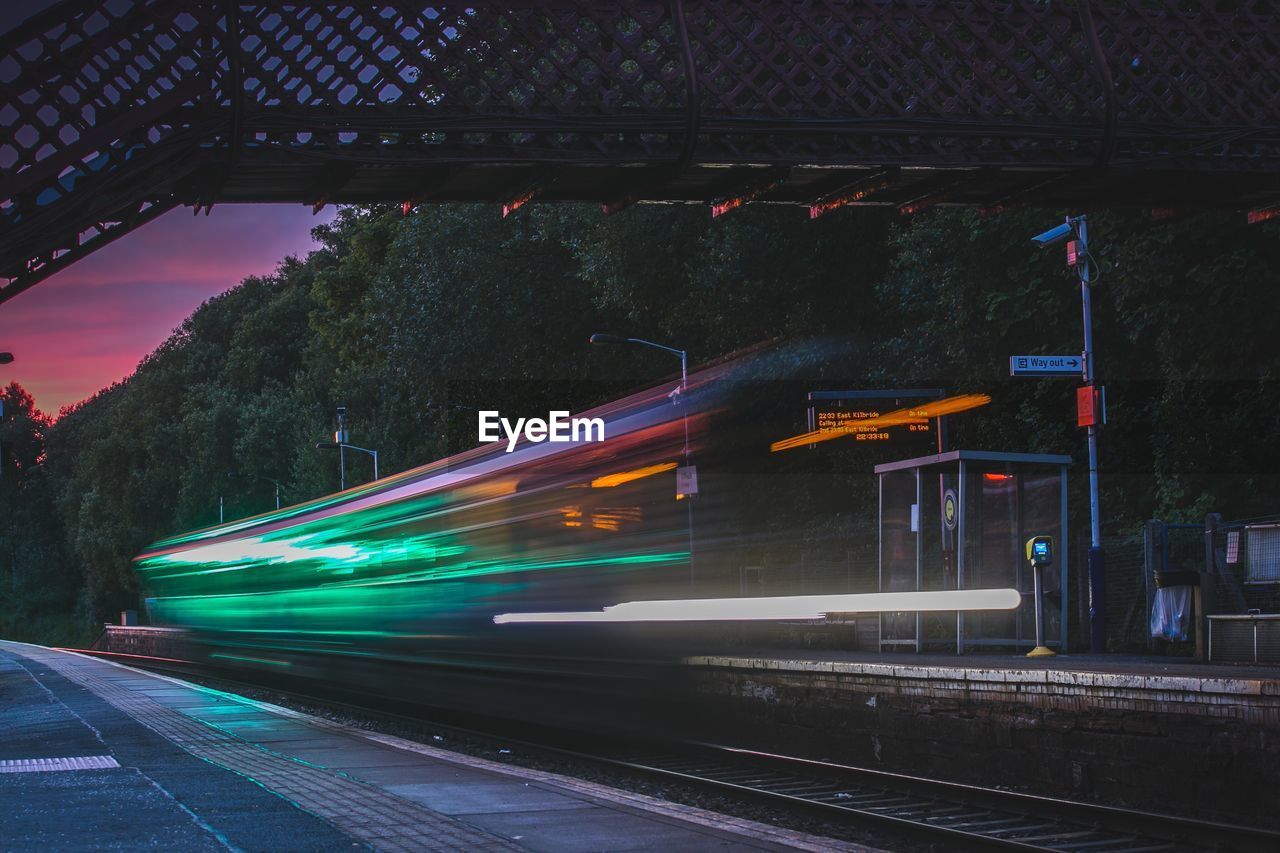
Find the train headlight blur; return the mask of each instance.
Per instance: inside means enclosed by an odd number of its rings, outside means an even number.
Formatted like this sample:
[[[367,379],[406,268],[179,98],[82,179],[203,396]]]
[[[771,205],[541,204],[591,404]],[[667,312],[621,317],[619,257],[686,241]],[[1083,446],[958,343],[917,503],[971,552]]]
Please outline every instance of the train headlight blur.
[[[739,598],[692,599],[626,602],[597,611],[522,613],[499,614],[494,617],[495,624],[607,622],[673,622],[820,619],[830,613],[926,611],[1013,610],[1021,604],[1021,594],[1013,588],[988,589]]]

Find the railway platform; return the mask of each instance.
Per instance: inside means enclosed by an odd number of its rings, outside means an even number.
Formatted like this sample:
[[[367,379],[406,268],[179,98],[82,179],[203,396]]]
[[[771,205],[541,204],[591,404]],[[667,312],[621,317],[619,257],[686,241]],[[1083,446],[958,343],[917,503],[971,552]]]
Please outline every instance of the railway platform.
[[[131,849],[146,847],[174,850],[636,850],[864,850],[868,848],[674,804],[580,780],[476,758],[348,726],[224,692],[70,652],[0,640],[0,849]]]

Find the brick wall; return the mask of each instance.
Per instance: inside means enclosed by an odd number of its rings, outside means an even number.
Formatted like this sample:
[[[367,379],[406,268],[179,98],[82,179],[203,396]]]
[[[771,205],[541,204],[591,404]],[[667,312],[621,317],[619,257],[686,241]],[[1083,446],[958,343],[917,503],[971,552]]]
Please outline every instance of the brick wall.
[[[106,625],[93,646],[95,650],[120,654],[128,654],[145,656],[184,659],[192,653],[191,645],[185,641],[186,633],[180,629],[147,627]]]
[[[694,691],[707,706],[702,719],[715,721],[712,734],[767,748],[860,765],[992,786],[999,785],[1049,794],[1254,822],[1280,823],[1274,805],[1280,786],[1280,681],[1257,678],[1198,678],[1042,670],[1023,670],[707,657],[688,660]]]

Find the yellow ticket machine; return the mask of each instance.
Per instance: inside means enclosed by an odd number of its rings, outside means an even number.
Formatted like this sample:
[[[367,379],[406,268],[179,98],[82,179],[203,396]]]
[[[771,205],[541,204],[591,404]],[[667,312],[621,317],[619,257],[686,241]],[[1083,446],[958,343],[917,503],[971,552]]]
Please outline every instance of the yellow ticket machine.
[[[1026,558],[1032,568],[1033,576],[1035,627],[1035,646],[1026,656],[1031,657],[1056,656],[1055,652],[1051,650],[1044,644],[1043,623],[1043,607],[1041,570],[1051,565],[1053,557],[1053,538],[1048,536],[1037,536],[1028,539],[1025,545]]]

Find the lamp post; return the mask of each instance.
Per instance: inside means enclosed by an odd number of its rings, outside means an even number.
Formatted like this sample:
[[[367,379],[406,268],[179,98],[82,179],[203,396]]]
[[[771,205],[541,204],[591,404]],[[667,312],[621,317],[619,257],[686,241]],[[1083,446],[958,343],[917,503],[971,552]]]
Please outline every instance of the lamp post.
[[[275,492],[275,508],[279,511],[281,504],[281,492],[280,481],[267,476],[250,473],[244,473],[237,470],[227,471],[227,476],[232,479],[242,477],[267,481],[273,483]]]
[[[593,345],[611,345],[620,344],[641,345],[659,349],[677,356],[681,361],[681,380],[680,391],[683,392],[687,386],[687,351],[656,343],[636,338],[632,338],[603,333],[598,333],[590,335],[589,342]]]
[[[349,436],[345,421],[347,410],[346,406],[338,406],[336,410],[337,428],[334,434],[334,444],[338,446],[340,463],[340,491],[345,491],[345,451],[343,446],[348,440]]]
[[[338,449],[341,453],[346,450],[352,450],[362,452],[371,455],[373,461],[374,473],[374,481],[380,479],[378,463],[378,451],[358,446],[344,442],[320,442],[315,445],[316,449]],[[344,465],[341,474],[341,489],[345,491],[345,467]]]
[[[1091,310],[1091,288],[1097,277],[1088,248],[1087,216],[1067,216],[1064,223],[1033,238],[1032,243],[1042,249],[1067,241],[1067,262],[1079,277],[1083,319],[1082,381],[1090,399],[1096,400],[1094,384],[1095,372]],[[1087,433],[1091,543],[1087,562],[1088,568],[1090,623],[1089,628],[1090,650],[1093,654],[1106,651],[1105,570],[1101,536],[1098,466],[1098,425],[1104,416],[1097,412],[1096,404],[1087,424]]]
[[[651,347],[677,356],[681,363],[681,384],[669,396],[675,405],[680,405],[687,387],[687,351],[646,340],[603,333],[597,333],[590,336],[589,343],[593,345],[635,345]],[[682,417],[684,436],[683,454],[685,475],[694,478],[695,492],[683,495],[687,509],[689,549],[689,575],[690,585],[694,584],[696,579],[695,568],[693,523],[693,498],[696,494],[696,472],[691,463],[691,455],[689,440],[687,409],[682,409]]]

